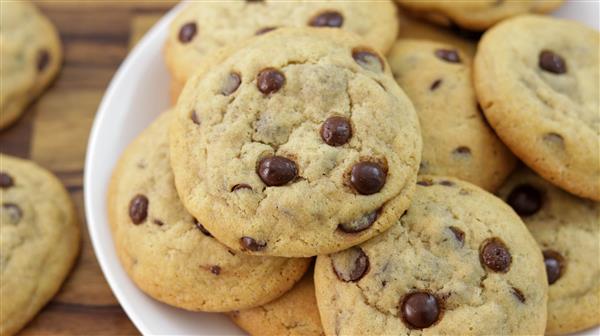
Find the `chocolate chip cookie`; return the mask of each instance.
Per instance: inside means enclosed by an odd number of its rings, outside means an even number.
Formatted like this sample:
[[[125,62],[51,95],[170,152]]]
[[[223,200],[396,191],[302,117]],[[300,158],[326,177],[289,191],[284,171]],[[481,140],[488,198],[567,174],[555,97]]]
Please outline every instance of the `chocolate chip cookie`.
[[[312,269],[288,292],[279,298],[262,306],[246,310],[232,312],[227,315],[240,327],[251,335],[271,336],[282,336],[286,335],[293,336],[313,336],[324,335],[316,302],[313,277]]]
[[[563,191],[543,180],[527,169],[523,168],[513,174],[500,190],[500,195],[522,218],[543,251],[549,288],[547,334],[553,335],[570,333],[588,328],[600,324],[600,264],[598,258],[600,254],[600,203],[579,198]]]
[[[514,167],[516,160],[512,154],[497,137],[486,121],[477,103],[471,77],[471,57],[452,45],[423,40],[402,39],[396,42],[389,55],[388,60],[395,79],[413,103],[419,117],[423,139],[423,151],[419,174],[450,175],[475,184],[485,189],[493,191],[498,188]]]
[[[73,264],[78,253],[80,241],[79,225],[74,206],[65,188],[55,176],[43,168],[30,161],[0,154],[0,296],[2,300],[0,307],[0,335],[14,335],[57,293]]]
[[[0,56],[2,60],[0,64],[0,79],[2,83],[2,90],[0,90],[0,129],[7,127],[18,118],[30,102],[38,96],[57,74],[62,61],[62,55],[61,46],[58,34],[53,24],[30,3],[26,1],[10,1],[2,3],[2,9],[0,13]]]
[[[270,257],[253,257],[228,249],[213,238],[210,231],[205,228],[205,222],[199,221],[186,212],[177,196],[169,163],[168,126],[173,116],[172,112],[164,113],[128,147],[115,169],[108,195],[109,217],[117,251],[123,266],[137,286],[155,299],[177,307],[197,311],[228,311],[248,308],[266,303],[278,297],[291,288],[307,269],[311,259],[289,259]]]
[[[355,33],[363,37],[370,46],[383,53],[391,47],[398,30],[398,21],[394,4],[388,0],[373,2],[313,1],[266,1],[257,1],[190,2],[180,13],[171,25],[165,49],[167,65],[174,79],[173,92],[175,96],[198,64],[217,49],[224,46],[235,45],[255,35],[264,34],[283,26],[337,28]]]
[[[526,164],[545,179],[566,190],[582,197],[600,200],[600,110],[599,85],[600,33],[577,22],[561,19],[538,16],[522,16],[501,23],[485,33],[479,45],[474,65],[474,80],[477,96],[487,118],[503,142]]]
[[[489,0],[467,1],[426,1],[404,0],[396,0],[400,5],[418,15],[438,24],[448,26],[457,25],[464,28],[476,31],[482,31],[507,18],[528,13],[546,13],[556,9],[562,4],[563,0]]]
[[[188,82],[176,107],[176,116],[171,129],[171,159],[177,189],[186,208],[220,241],[234,250],[255,254],[295,257],[334,252],[362,242],[386,230],[408,206],[420,160],[421,140],[417,117],[411,103],[392,78],[388,64],[380,54],[352,34],[338,30],[282,28],[258,37],[206,73],[192,77]]]
[[[420,176],[411,206],[392,228],[371,240],[338,253],[318,256],[315,268],[315,283],[317,300],[324,329],[327,335],[407,335],[414,334],[437,335],[540,335],[544,332],[546,321],[547,285],[542,254],[533,238],[519,217],[501,200],[473,185],[452,178]]]

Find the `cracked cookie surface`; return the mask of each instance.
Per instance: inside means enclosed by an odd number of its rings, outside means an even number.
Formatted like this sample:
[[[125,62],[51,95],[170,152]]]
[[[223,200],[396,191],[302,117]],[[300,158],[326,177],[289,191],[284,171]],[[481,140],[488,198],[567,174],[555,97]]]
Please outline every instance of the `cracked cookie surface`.
[[[322,328],[316,302],[313,277],[313,273],[311,269],[291,290],[279,298],[262,306],[246,310],[231,312],[228,315],[236,324],[251,335],[278,336],[314,336],[325,335]]]
[[[545,329],[546,317],[547,285],[541,251],[521,220],[509,207],[496,197],[469,183],[446,177],[420,176],[411,206],[393,227],[384,233],[362,244],[334,254],[318,256],[315,268],[315,283],[317,300],[324,329],[327,335],[349,335],[376,334],[380,335],[503,334],[542,335]]]
[[[0,307],[0,335],[12,335],[19,331],[58,291],[75,260],[79,249],[80,231],[75,208],[66,190],[57,178],[45,169],[30,161],[0,154],[0,284],[0,296],[2,300]]]
[[[599,67],[600,33],[577,22],[555,18],[536,16],[523,16],[505,21],[486,32],[480,42],[474,65],[474,81],[478,99],[490,124],[506,145],[526,164],[545,179],[566,190],[582,197],[600,200],[600,130]]]
[[[124,267],[134,282],[145,292],[158,300],[174,306],[195,311],[227,311],[252,307],[269,302],[289,290],[304,273],[310,263],[310,259],[288,259],[272,257],[254,257],[230,250],[215,240],[203,224],[186,212],[177,195],[169,162],[168,125],[174,116],[172,111],[163,114],[128,147],[115,169],[108,194],[109,218],[118,254]]]
[[[457,25],[464,28],[476,31],[482,31],[505,19],[518,15],[530,13],[546,13],[556,9],[562,4],[563,0],[483,0],[473,1],[469,0],[447,1],[425,1],[403,0],[396,0],[400,5],[429,20],[436,23],[447,26]]]
[[[429,41],[405,39],[396,42],[387,58],[395,79],[413,103],[419,117],[423,142],[423,151],[419,174],[451,176],[473,183],[491,192],[497,189],[515,166],[515,158],[499,139],[488,125],[478,106],[471,77],[471,58],[455,46]]]
[[[186,208],[195,216],[223,243],[235,250],[258,254],[284,256],[311,256],[343,249],[369,239],[387,229],[407,207],[414,187],[421,149],[419,125],[413,106],[391,76],[388,65],[381,56],[353,35],[337,30],[283,28],[259,37],[204,74],[193,77],[187,84],[176,108],[176,117],[170,131],[171,158],[177,189]]]
[[[0,23],[0,53],[2,60],[0,64],[0,78],[2,82],[2,90],[0,90],[0,129],[7,127],[17,119],[31,101],[37,97],[56,75],[62,62],[62,52],[58,34],[52,23],[38,11],[36,7],[27,1],[11,1],[2,3],[2,7]]]
[[[526,168],[522,168],[511,176],[499,191],[499,195],[519,214],[538,243],[544,255],[549,286],[547,334],[554,335],[571,333],[600,324],[600,265],[598,259],[600,255],[600,203],[589,200],[582,199],[565,192],[542,179]]]
[[[322,27],[337,28],[355,33],[365,38],[373,48],[385,54],[393,42],[398,30],[398,21],[394,4],[388,0],[368,3],[335,1],[266,1],[193,2],[187,5],[173,21],[171,25],[165,49],[167,64],[174,78],[176,87],[182,87],[196,67],[208,56],[219,48],[237,44],[257,34],[263,34],[279,27]],[[178,92],[179,88],[172,90]]]

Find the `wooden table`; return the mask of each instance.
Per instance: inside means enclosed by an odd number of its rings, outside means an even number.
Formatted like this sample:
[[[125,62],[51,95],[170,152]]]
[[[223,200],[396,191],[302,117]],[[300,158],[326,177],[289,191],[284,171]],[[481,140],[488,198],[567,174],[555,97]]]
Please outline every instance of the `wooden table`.
[[[36,4],[56,25],[62,38],[65,56],[63,67],[56,81],[25,113],[17,123],[8,129],[0,132],[0,152],[31,159],[54,172],[66,186],[77,206],[82,227],[82,249],[76,265],[58,294],[22,332],[23,335],[124,335],[139,334],[114,297],[100,269],[93,251],[85,223],[83,200],[83,169],[88,136],[98,105],[111,78],[131,47],[158,18],[174,5],[173,1],[162,1],[157,2],[121,1],[95,1],[88,3],[81,1],[40,1]]]

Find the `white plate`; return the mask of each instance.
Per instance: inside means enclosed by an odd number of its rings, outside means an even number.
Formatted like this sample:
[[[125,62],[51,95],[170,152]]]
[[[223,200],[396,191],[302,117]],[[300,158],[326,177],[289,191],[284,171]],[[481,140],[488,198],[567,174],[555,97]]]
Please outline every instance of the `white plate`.
[[[154,300],[140,291],[128,277],[121,266],[115,251],[107,219],[106,208],[106,190],[113,167],[121,153],[125,148],[155,117],[169,106],[168,86],[170,78],[164,64],[162,49],[168,30],[168,25],[177,11],[181,9],[180,4],[159,21],[145,36],[124,61],[113,78],[98,110],[91,132],[87,152],[84,181],[84,190],[86,214],[89,231],[95,252],[108,283],[125,311],[141,333],[148,335],[155,334],[186,335],[242,335],[241,331],[222,314],[194,313],[171,307]],[[577,2],[572,0],[557,12],[558,16],[578,19],[597,29],[599,25],[599,5],[597,1]],[[600,328],[596,328],[580,335],[600,335]]]

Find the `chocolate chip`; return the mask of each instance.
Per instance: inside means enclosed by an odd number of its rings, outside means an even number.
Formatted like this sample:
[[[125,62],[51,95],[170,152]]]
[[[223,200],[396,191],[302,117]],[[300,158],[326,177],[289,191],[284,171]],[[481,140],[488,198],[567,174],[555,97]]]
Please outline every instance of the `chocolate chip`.
[[[427,292],[421,291],[417,291],[409,294],[404,297],[401,303],[401,310],[402,319],[407,326],[411,329],[422,329],[430,327],[439,320],[441,312],[440,304],[435,296]]]
[[[336,253],[331,256],[332,263],[332,267],[339,280],[346,282],[355,282],[361,279],[367,272],[369,268],[369,261],[368,257],[360,247],[355,246],[346,250]]]
[[[245,236],[240,239],[240,242],[243,248],[247,250],[254,251],[260,251],[264,249],[266,247],[267,243],[263,241],[258,241],[253,238]]]
[[[449,228],[454,235],[456,239],[459,243],[461,247],[464,246],[464,242],[465,232],[460,229],[454,226],[450,226]]]
[[[4,203],[3,202],[2,207],[3,212],[7,213],[8,217],[9,220],[11,224],[18,224],[22,218],[22,214],[23,214],[21,209],[17,204],[13,203]]]
[[[198,229],[206,236],[211,237],[213,237],[211,233],[201,224],[198,222],[196,218],[193,218],[193,222]]]
[[[148,207],[149,202],[146,196],[139,194],[134,196],[130,202],[129,207],[129,215],[131,219],[134,224],[140,224],[146,220]]]
[[[564,271],[564,260],[563,256],[559,253],[555,251],[551,250],[543,250],[544,261],[546,269],[548,283],[551,285],[555,283],[562,275]]]
[[[309,26],[318,27],[331,27],[335,28],[343,26],[344,19],[341,13],[336,11],[330,10],[329,11],[325,11],[318,14],[312,18],[309,22]]]
[[[430,186],[434,185],[433,181],[429,179],[425,179],[417,181],[417,185],[424,186]]]
[[[552,133],[548,133],[543,136],[543,140],[548,144],[554,146],[555,148],[562,149],[564,148],[564,139],[561,135],[557,133],[551,132]]]
[[[526,299],[523,293],[518,289],[514,287],[511,288],[511,292],[521,303],[525,303]]]
[[[384,70],[384,65],[383,61],[379,55],[375,52],[364,48],[355,48],[352,52],[352,56],[355,61],[363,68],[370,71],[376,72],[380,72]]]
[[[255,35],[261,35],[274,30],[278,28],[276,27],[270,26],[272,27],[264,27],[260,29],[255,32]]]
[[[257,87],[263,94],[267,94],[274,93],[281,89],[285,83],[285,78],[284,74],[276,69],[272,68],[267,68],[260,71],[257,78]]]
[[[185,43],[189,43],[195,36],[197,32],[197,27],[196,23],[192,22],[188,22],[181,27],[179,33],[179,38],[180,42]]]
[[[50,59],[50,55],[48,51],[46,50],[40,50],[37,57],[37,68],[39,72],[43,71],[47,66],[49,63]]]
[[[165,223],[160,220],[156,219],[155,220],[154,218],[153,223],[159,226],[163,226],[164,224]]]
[[[567,66],[565,60],[559,55],[549,50],[542,50],[539,55],[539,60],[538,64],[540,68],[548,72],[556,74],[562,74],[567,72]]]
[[[237,191],[243,189],[247,189],[252,190],[252,187],[250,185],[243,183],[239,184],[234,185],[231,189],[231,192]]]
[[[356,191],[363,195],[370,195],[379,192],[383,187],[386,181],[387,174],[379,164],[374,162],[360,162],[352,166],[350,183]]]
[[[451,187],[455,185],[452,181],[446,180],[442,180],[437,184],[441,185]]]
[[[332,116],[327,119],[322,125],[320,133],[322,138],[324,142],[331,146],[339,146],[343,145],[348,142],[352,135],[352,130],[350,122],[347,118],[339,116]]]
[[[13,179],[8,173],[4,172],[0,172],[0,188],[5,189],[12,187],[14,185],[14,181]]]
[[[380,209],[372,212],[366,215],[352,221],[348,223],[343,223],[338,225],[338,229],[344,232],[349,233],[354,233],[362,231],[372,226],[372,225],[377,219],[380,213]]]
[[[284,157],[278,156],[271,156],[260,159],[257,172],[263,182],[269,186],[282,186],[293,180],[297,175],[298,171],[295,162]]]
[[[536,213],[541,209],[542,205],[542,192],[536,188],[528,184],[522,184],[515,187],[510,193],[507,198],[507,203],[514,209],[517,214],[524,217],[532,215]]]
[[[430,87],[430,91],[433,91],[437,89],[442,82],[442,79],[438,79],[436,80],[432,83]]]
[[[191,114],[191,119],[195,124],[200,125],[201,123],[195,110],[193,110]]]
[[[439,58],[448,62],[453,63],[460,63],[461,61],[460,57],[457,51],[455,50],[442,49],[438,49],[435,51],[435,55]]]
[[[469,147],[465,146],[460,146],[453,150],[453,154],[457,155],[461,155],[466,156],[471,154],[471,151]]]
[[[481,245],[480,252],[480,257],[481,263],[491,270],[495,272],[505,273],[509,270],[512,260],[511,255],[504,243],[498,238],[492,238],[487,240]]]
[[[241,83],[241,78],[239,74],[234,72],[233,72],[229,74],[229,75],[225,81],[225,82],[221,90],[221,94],[225,96],[227,96],[231,94],[237,90]]]
[[[210,267],[210,272],[214,274],[215,275],[219,275],[221,271],[221,267],[217,265],[214,265]]]

